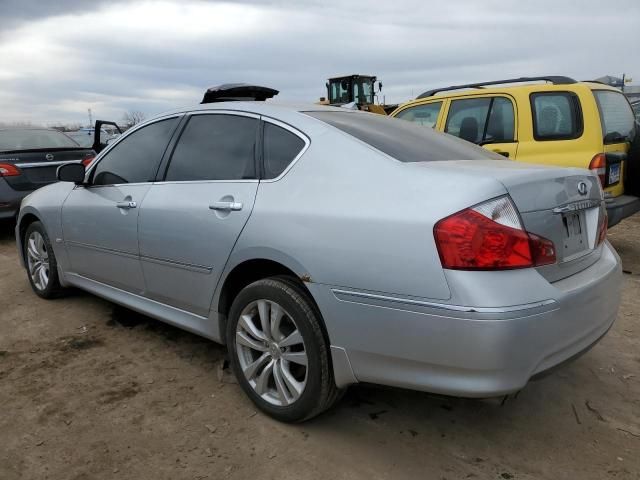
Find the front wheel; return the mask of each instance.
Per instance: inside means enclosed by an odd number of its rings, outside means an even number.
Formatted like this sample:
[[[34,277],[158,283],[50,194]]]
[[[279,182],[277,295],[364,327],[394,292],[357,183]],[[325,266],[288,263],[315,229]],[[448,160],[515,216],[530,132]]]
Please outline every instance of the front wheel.
[[[55,298],[61,294],[62,288],[59,282],[57,270],[57,263],[49,238],[45,229],[41,222],[37,221],[30,224],[27,229],[23,241],[24,255],[29,281],[34,292],[39,296],[46,299]]]
[[[329,361],[329,348],[322,331],[319,315],[303,290],[292,282],[276,277],[257,281],[244,288],[238,295],[232,305],[226,330],[226,337],[232,368],[242,388],[260,410],[281,421],[296,422],[308,419],[328,409],[338,396]]]

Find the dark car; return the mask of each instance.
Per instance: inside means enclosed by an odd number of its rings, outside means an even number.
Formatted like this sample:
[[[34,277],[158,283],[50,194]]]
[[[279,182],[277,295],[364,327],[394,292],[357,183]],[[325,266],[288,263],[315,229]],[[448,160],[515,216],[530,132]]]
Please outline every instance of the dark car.
[[[21,200],[31,192],[43,186],[57,181],[56,174],[58,166],[68,163],[81,162],[87,165],[95,157],[95,151],[91,148],[82,147],[75,141],[63,133],[56,130],[43,128],[8,127],[0,129],[0,219],[14,217],[19,209]]]

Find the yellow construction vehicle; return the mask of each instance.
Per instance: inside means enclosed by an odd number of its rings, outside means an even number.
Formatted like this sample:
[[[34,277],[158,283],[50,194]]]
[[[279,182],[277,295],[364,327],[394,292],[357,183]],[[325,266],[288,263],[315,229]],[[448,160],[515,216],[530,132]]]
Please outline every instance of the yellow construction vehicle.
[[[398,105],[391,105],[379,104],[375,102],[377,95],[375,82],[376,84],[377,76],[353,74],[351,75],[329,78],[326,84],[327,92],[327,97],[320,97],[320,104],[335,106],[348,106],[352,104],[354,108],[361,110],[384,115],[388,114],[395,109]],[[382,83],[378,81],[378,94],[382,89]]]

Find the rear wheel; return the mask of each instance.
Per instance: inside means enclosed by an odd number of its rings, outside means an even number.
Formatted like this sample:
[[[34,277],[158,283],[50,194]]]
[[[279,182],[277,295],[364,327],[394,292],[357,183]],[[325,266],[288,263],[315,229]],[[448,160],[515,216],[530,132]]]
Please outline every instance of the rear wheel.
[[[48,236],[41,222],[37,221],[30,224],[27,229],[23,240],[25,264],[27,268],[28,277],[33,291],[39,296],[46,299],[55,298],[61,294],[62,288],[59,282],[57,270],[57,262]]]
[[[322,331],[319,315],[303,291],[292,283],[281,278],[268,278],[250,284],[239,293],[232,305],[226,330],[226,336],[231,365],[240,385],[259,409],[280,421],[295,422],[305,420],[319,414],[331,406],[338,396],[329,361],[329,348]]]

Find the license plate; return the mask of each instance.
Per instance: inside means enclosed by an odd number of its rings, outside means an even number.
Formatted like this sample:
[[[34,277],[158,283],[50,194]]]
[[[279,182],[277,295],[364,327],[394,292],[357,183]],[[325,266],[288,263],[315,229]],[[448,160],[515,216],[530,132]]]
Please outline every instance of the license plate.
[[[620,164],[613,164],[609,166],[609,179],[608,184],[614,184],[619,182],[620,180]]]
[[[581,212],[571,212],[563,215],[564,238],[563,239],[563,257],[565,261],[584,251],[588,248],[588,242],[586,232],[586,227],[585,220]]]

